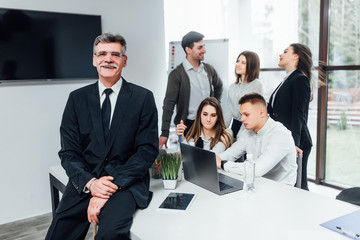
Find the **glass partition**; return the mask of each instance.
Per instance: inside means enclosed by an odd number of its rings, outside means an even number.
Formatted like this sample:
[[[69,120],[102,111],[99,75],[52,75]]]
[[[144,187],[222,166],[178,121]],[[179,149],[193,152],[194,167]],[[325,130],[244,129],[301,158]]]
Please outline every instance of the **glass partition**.
[[[329,55],[329,65],[360,65],[360,1],[356,0],[332,0],[330,7],[330,34],[329,38],[330,42]]]
[[[360,186],[360,175],[357,170],[360,169],[360,82],[360,71],[331,71],[329,74],[327,118],[326,157],[326,170],[325,179],[328,181],[338,183],[349,186]]]

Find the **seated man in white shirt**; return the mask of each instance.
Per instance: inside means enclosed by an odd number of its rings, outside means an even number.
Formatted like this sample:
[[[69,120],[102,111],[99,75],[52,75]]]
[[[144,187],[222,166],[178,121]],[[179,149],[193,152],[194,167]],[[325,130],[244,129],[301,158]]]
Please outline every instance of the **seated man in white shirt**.
[[[217,159],[218,168],[221,168],[228,172],[240,174],[244,174],[244,163],[234,161],[246,153],[252,153],[255,163],[255,173],[256,177],[264,177],[293,186],[296,181],[297,174],[296,153],[294,141],[290,131],[283,126],[280,122],[276,122],[268,116],[266,102],[262,96],[256,93],[252,93],[243,96],[239,102],[240,106],[241,120],[246,130],[241,133],[238,140],[229,148],[225,152],[218,154]]]

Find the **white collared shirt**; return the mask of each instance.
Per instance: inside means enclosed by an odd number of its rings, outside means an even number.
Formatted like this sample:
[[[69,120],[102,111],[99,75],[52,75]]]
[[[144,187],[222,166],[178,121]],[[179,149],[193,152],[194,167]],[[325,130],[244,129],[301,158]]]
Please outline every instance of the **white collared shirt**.
[[[210,85],[207,73],[206,72],[204,66],[204,65],[201,61],[198,70],[195,70],[194,68],[187,59],[185,59],[182,64],[189,78],[190,82],[190,94],[188,114],[187,119],[194,120],[196,117],[197,109],[200,104],[205,98],[210,97]]]
[[[111,106],[110,127],[111,125],[111,123],[114,111],[116,104],[117,98],[119,94],[120,90],[122,86],[122,78],[120,78],[111,88],[113,92],[109,95]],[[106,88],[99,79],[98,82],[98,83],[100,102],[100,109],[106,97],[106,95],[104,91]]]
[[[281,123],[275,121],[269,117],[264,126],[256,133],[251,130],[245,130],[239,135],[239,139],[229,148],[224,152],[217,155],[223,160],[228,160],[228,162],[224,164],[224,170],[226,171],[243,175],[244,173],[244,163],[234,162],[247,152],[253,154],[255,165],[255,173],[256,177],[264,177],[293,186],[296,182],[297,172],[296,154],[294,141],[290,131],[284,127]]]
[[[292,71],[286,74],[283,80],[276,89],[274,93],[273,94],[272,98],[271,107],[273,107],[274,101],[277,93],[280,88],[286,80],[295,70]]]

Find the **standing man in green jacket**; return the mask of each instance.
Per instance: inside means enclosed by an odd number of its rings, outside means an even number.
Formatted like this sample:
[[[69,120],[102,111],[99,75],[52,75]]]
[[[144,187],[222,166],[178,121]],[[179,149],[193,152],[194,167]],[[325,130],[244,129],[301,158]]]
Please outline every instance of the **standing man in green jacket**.
[[[169,75],[166,93],[163,104],[163,109],[161,133],[159,140],[159,147],[167,146],[167,142],[169,135],[170,122],[176,104],[176,113],[174,121],[175,125],[180,123],[182,119],[187,127],[185,133],[189,130],[195,119],[197,109],[201,101],[207,97],[215,97],[220,101],[223,89],[222,81],[215,70],[212,66],[203,62],[206,51],[203,39],[204,35],[195,31],[191,31],[183,37],[181,44],[186,54],[186,57],[183,62],[176,67]]]

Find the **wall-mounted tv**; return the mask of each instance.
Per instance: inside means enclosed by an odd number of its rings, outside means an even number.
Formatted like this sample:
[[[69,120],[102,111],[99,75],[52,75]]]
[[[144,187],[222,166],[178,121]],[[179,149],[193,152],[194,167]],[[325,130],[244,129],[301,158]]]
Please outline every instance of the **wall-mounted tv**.
[[[97,73],[92,64],[92,54],[93,42],[96,37],[101,34],[101,16],[94,15],[74,14],[61,13],[0,8],[0,82],[22,80],[32,81],[45,80],[86,79],[97,78]]]

